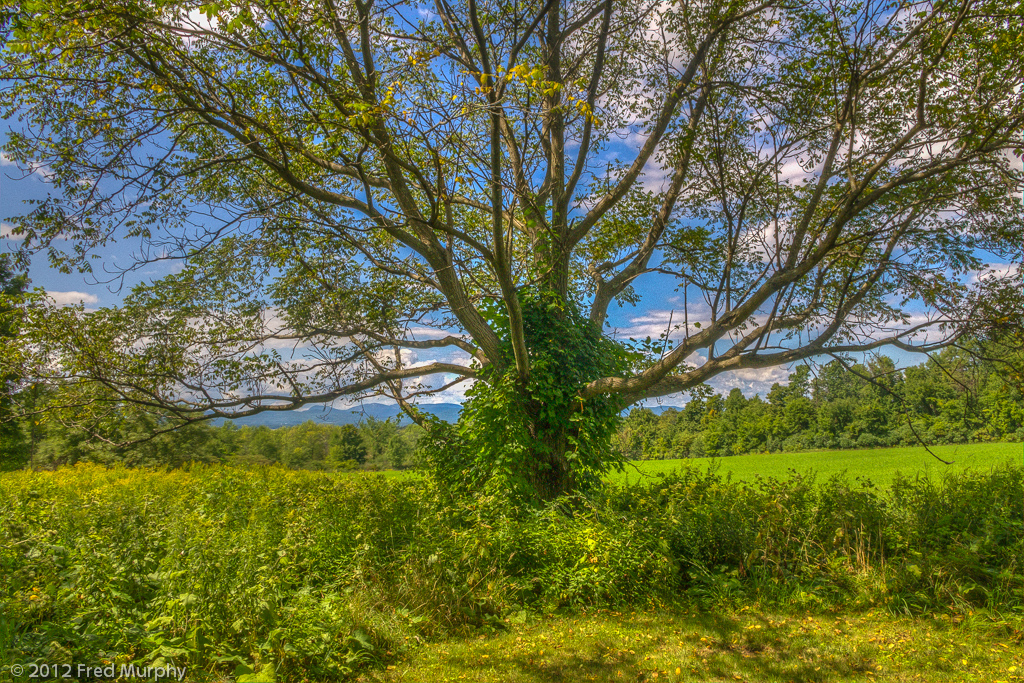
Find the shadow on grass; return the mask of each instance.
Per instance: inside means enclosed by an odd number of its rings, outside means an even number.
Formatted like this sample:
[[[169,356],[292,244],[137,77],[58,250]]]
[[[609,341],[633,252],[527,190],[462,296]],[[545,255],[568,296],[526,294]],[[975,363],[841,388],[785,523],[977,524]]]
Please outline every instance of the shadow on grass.
[[[504,683],[556,683],[580,681],[665,681],[672,683],[695,681],[791,681],[795,683],[825,683],[833,681],[865,681],[876,666],[870,654],[840,635],[828,634],[826,629],[804,629],[791,623],[774,623],[763,617],[742,620],[718,614],[688,615],[640,615],[621,621],[605,616],[566,636],[557,632],[568,620],[533,629],[521,644],[511,643],[511,634],[492,639],[485,647],[493,656],[476,649],[446,658],[443,672],[447,680],[500,681]],[[551,634],[565,636],[561,641],[551,641]],[[417,680],[414,670],[410,678],[402,680]],[[484,655],[489,663],[482,665]]]

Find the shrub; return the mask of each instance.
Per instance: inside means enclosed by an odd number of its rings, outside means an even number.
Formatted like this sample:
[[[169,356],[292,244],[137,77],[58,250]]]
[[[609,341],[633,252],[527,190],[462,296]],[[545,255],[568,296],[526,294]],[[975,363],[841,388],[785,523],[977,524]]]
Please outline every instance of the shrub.
[[[645,606],[681,600],[715,604],[752,600],[778,607],[886,604],[892,609],[1024,609],[1024,469],[1008,468],[935,480],[901,478],[889,489],[836,477],[819,483],[810,475],[738,483],[695,467],[644,485],[609,487],[589,497],[563,498],[543,508],[521,507],[501,495],[448,495],[422,480],[200,465],[166,473],[85,466],[44,473],[0,474],[0,581],[7,660],[188,664],[192,672],[239,674],[273,668],[280,680],[339,680],[394,657],[408,638],[504,627],[503,616],[526,609]]]

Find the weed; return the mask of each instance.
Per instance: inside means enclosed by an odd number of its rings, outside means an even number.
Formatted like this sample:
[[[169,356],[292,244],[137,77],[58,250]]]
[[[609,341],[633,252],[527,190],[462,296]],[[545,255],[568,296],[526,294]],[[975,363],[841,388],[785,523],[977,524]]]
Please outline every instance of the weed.
[[[726,610],[884,611],[891,614],[979,616],[1018,630],[1024,605],[1024,469],[958,473],[941,480],[897,478],[891,488],[835,477],[820,483],[808,475],[740,481],[694,468],[641,485],[610,487],[588,498],[563,499],[544,508],[519,507],[502,496],[443,497],[422,479],[320,474],[271,468],[243,469],[199,465],[166,472],[79,466],[48,473],[23,472],[0,475],[0,665],[71,662],[77,665],[185,666],[195,679],[262,675],[272,670],[277,681],[340,680],[397,665],[416,643],[474,634],[511,635],[554,609],[579,614],[596,609],[656,608]],[[775,653],[793,633],[724,630],[732,634],[696,646],[701,676],[729,676],[737,653]],[[800,655],[838,676],[866,669],[864,652],[845,653],[841,664],[809,651]],[[593,656],[629,660],[640,650],[600,650]],[[594,669],[583,660],[563,666]]]

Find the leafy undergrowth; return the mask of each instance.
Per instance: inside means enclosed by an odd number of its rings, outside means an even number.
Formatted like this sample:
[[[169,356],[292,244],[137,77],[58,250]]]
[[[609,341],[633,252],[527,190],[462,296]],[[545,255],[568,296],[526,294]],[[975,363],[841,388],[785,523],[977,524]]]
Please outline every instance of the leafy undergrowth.
[[[731,613],[683,612],[618,613],[605,611],[538,619],[496,635],[450,640],[413,649],[399,662],[361,680],[383,683],[445,682],[516,683],[659,681],[669,683],[696,682],[817,683],[874,681],[948,683],[975,681],[987,683],[1024,681],[1024,620],[1007,621],[989,616],[894,617],[885,612],[806,614],[795,616],[742,609]]]
[[[882,647],[830,631],[803,645],[793,620],[757,625],[743,607],[774,613],[936,615],[962,619],[981,612],[1024,620],[1024,469],[959,474],[942,481],[899,479],[889,488],[838,478],[817,482],[806,476],[739,483],[693,469],[640,486],[616,487],[542,507],[518,507],[497,496],[454,497],[422,480],[389,480],[379,476],[343,477],[273,468],[246,470],[211,465],[164,472],[82,466],[49,473],[0,474],[0,678],[25,665],[175,667],[187,669],[190,681],[342,681],[406,666],[408,680],[430,680],[428,650],[413,647],[498,632],[513,640],[488,657],[512,651],[515,636],[531,640],[528,614],[594,614],[594,610],[664,609],[669,614],[740,614],[738,625],[727,619],[701,627],[700,657],[685,649],[649,651],[652,671],[756,677],[751,671],[705,668],[755,662],[730,638],[777,638],[763,642],[766,662],[792,661],[778,680],[809,680],[814,667],[839,667],[809,655],[842,648],[855,681],[881,675],[853,655]],[[709,617],[664,617],[673,630],[625,617],[637,632],[668,635],[691,633]],[[867,658],[880,665],[927,637],[887,635],[894,651]],[[985,647],[929,654],[919,669],[948,665],[955,674],[958,655]],[[564,645],[559,653],[550,656],[595,657],[591,644]],[[1019,648],[1017,625],[1004,633],[1006,646]],[[618,628],[615,616],[601,611],[602,630]],[[608,647],[628,653],[628,639],[610,639]],[[415,650],[423,662],[401,664]]]

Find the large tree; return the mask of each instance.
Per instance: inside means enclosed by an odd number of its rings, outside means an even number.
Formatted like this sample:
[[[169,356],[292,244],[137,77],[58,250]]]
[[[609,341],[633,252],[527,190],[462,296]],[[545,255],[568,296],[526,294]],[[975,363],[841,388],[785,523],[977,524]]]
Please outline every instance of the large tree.
[[[88,269],[90,255],[113,239],[139,240],[139,262],[183,258],[181,271],[133,291],[119,308],[91,312],[40,305],[27,308],[18,372],[58,388],[54,400],[91,429],[128,405],[161,412],[167,426],[384,393],[414,412],[415,397],[465,379],[476,380],[460,429],[444,431],[442,454],[486,479],[497,472],[544,498],[582,485],[606,466],[610,429],[623,405],[692,388],[721,373],[891,345],[925,352],[996,324],[1019,302],[1020,273],[970,279],[983,248],[1005,263],[1021,261],[1021,211],[1007,190],[1022,179],[1008,159],[1022,132],[1020,7],[1002,0],[828,2],[814,0],[436,0],[431,4],[353,0],[6,0],[2,106],[19,121],[3,149],[11,160],[48,167],[54,193],[16,221],[25,253],[42,250],[57,267]],[[681,294],[672,339],[625,345],[602,334],[611,302],[633,303],[642,277]],[[277,350],[290,344],[301,350],[286,360]],[[438,360],[414,363],[410,351]]]

